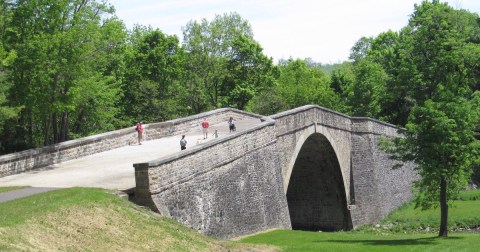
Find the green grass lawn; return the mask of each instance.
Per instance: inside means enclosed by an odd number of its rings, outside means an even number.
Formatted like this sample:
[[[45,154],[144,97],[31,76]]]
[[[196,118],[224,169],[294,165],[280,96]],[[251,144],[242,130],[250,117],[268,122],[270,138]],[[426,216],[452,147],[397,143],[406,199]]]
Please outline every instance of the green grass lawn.
[[[436,237],[439,224],[440,209],[434,209],[423,211],[414,208],[412,204],[407,204],[391,214],[377,225],[366,225],[356,230],[348,232],[313,232],[282,230],[277,230],[245,238],[239,241],[250,243],[275,245],[287,251],[403,251],[480,251],[480,233],[458,232],[460,228],[475,227],[480,226],[480,190],[462,192],[449,211],[449,228],[456,231],[450,231],[448,239]]]
[[[480,245],[480,234],[452,234],[447,238],[439,238],[434,234],[388,234],[384,235],[358,232],[314,232],[283,230],[277,230],[257,235],[239,240],[243,242],[258,244],[266,244],[278,246],[285,251],[350,251],[354,252],[361,251],[399,251],[403,252],[408,251],[479,251]]]
[[[385,218],[380,224],[384,227],[389,227],[395,232],[427,231],[434,232],[438,231],[440,220],[440,208],[422,211],[418,209],[414,209],[414,205],[410,203],[405,205]],[[462,192],[449,208],[448,225],[451,230],[467,229],[470,227],[480,226],[480,190],[474,190]]]

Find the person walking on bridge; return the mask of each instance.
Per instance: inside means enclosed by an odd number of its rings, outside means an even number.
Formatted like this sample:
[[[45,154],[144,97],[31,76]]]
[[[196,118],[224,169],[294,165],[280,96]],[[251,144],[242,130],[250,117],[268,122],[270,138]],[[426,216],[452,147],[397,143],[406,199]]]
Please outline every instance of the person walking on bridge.
[[[143,134],[143,128],[141,120],[140,123],[139,121],[136,127],[136,130],[138,134],[138,144],[141,145],[143,144],[141,143],[143,136],[142,136]]]
[[[229,128],[230,132],[235,131],[236,131],[235,121],[234,121],[233,117],[230,117],[228,121]]]
[[[180,141],[181,150],[185,150],[186,148],[187,140],[186,142],[185,135],[182,135],[182,139]]]
[[[208,132],[209,124],[207,120],[206,119],[205,117],[201,125],[203,130],[204,139],[207,139],[208,137]]]

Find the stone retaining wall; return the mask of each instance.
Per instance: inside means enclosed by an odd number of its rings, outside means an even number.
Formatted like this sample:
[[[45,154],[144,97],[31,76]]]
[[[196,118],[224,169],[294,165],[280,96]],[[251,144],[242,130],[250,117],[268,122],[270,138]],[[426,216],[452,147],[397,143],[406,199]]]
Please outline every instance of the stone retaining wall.
[[[68,141],[53,145],[0,156],[0,177],[16,174],[40,168],[47,167],[62,162],[121,147],[136,144],[137,142],[137,133],[134,126],[127,128],[87,137]],[[164,122],[148,124],[144,125],[144,132],[143,136],[145,141],[157,139],[162,137],[180,134],[199,126],[204,117],[212,124],[224,121],[226,122],[231,115],[237,120],[241,120],[247,118],[260,118],[256,115],[235,109],[223,108],[179,119],[172,120]]]

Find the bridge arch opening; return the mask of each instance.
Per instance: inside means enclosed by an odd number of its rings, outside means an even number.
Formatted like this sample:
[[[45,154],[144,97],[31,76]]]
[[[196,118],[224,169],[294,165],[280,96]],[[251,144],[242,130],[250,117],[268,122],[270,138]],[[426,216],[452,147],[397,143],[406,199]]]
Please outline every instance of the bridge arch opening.
[[[303,144],[296,158],[290,177],[287,190],[287,199],[291,222],[292,229],[297,230],[320,231],[318,230],[327,231],[348,230],[352,228],[352,223],[350,213],[347,207],[347,202],[341,169],[337,156],[332,146],[326,137],[319,133],[314,133],[307,138]]]

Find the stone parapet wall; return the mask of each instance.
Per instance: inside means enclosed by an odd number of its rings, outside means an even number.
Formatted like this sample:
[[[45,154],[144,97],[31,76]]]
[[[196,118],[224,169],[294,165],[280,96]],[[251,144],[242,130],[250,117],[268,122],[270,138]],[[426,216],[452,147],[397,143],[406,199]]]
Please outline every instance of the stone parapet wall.
[[[137,133],[134,126],[127,128],[96,135],[68,141],[53,145],[0,156],[0,177],[16,174],[56,164],[62,162],[125,146],[136,144],[137,140]],[[186,132],[199,126],[204,117],[213,124],[228,120],[231,116],[238,120],[254,118],[260,118],[260,116],[235,109],[223,108],[188,117],[157,123],[148,124],[144,125],[144,132],[143,136],[146,141],[179,134]]]
[[[226,123],[231,116],[237,121],[244,120],[248,119],[261,118],[261,116],[251,113],[235,109],[228,108],[224,108],[210,111],[203,113],[182,118],[172,120],[167,122],[173,124],[173,131],[170,135],[177,135],[182,134],[197,128],[201,129],[201,124],[204,118],[208,121],[210,125],[219,123],[224,122]],[[160,137],[155,137],[152,139],[157,139]],[[153,126],[156,124],[150,124]]]
[[[69,141],[41,148],[34,149],[11,154],[0,156],[0,177],[24,172],[56,164],[62,162],[78,158],[113,149],[128,145],[136,142],[136,133],[134,129],[123,129],[102,134]]]
[[[276,153],[275,124],[269,120],[258,126],[226,137],[213,140],[201,146],[197,146],[159,160],[146,163],[135,164],[136,182],[136,189],[135,194],[142,203],[157,211],[199,231],[204,234],[224,238],[235,237],[273,228],[290,228],[288,209],[282,186],[282,178]]]
[[[329,110],[329,109],[314,105],[308,105],[276,114],[271,116],[272,119],[276,120],[277,131],[279,135],[286,133],[293,130],[297,130],[308,126],[314,123],[327,127],[337,129],[348,131],[351,131],[351,119],[350,117],[335,111]]]
[[[378,135],[382,135],[386,137],[394,137],[399,136],[398,131],[399,128],[397,126],[370,118],[362,117],[351,117],[352,131],[358,134],[365,133],[369,133]]]

